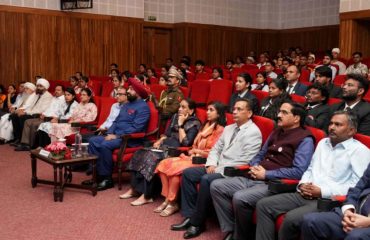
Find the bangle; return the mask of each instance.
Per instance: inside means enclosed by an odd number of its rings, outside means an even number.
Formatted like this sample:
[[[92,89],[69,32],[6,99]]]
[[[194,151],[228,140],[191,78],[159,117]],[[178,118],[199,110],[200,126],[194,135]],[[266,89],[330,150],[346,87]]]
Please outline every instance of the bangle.
[[[184,124],[180,125],[179,124],[179,129],[183,129],[184,128]]]

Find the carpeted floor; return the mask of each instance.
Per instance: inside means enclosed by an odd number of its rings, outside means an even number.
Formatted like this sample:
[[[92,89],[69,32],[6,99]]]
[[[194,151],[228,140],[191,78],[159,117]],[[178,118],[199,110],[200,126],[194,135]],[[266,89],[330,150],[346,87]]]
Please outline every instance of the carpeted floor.
[[[100,192],[94,197],[88,192],[83,190],[65,189],[63,202],[54,202],[52,194],[53,186],[39,184],[36,188],[31,188],[31,162],[28,152],[16,152],[8,145],[0,145],[0,239],[9,240],[15,239],[19,240],[24,239],[51,239],[55,240],[64,239],[97,239],[101,240],[108,239],[182,239],[183,232],[176,232],[168,230],[171,224],[180,222],[182,218],[179,213],[169,217],[161,217],[153,212],[154,208],[162,202],[162,198],[156,199],[155,203],[139,207],[133,207],[129,204],[131,200],[120,200],[117,196],[127,189],[128,185],[124,186],[123,191],[118,191],[116,188]],[[222,239],[222,234],[215,219],[210,219],[207,223],[207,231],[195,239]],[[52,166],[38,161],[38,177],[52,180]],[[77,183],[88,178],[83,173],[73,173],[73,182]]]

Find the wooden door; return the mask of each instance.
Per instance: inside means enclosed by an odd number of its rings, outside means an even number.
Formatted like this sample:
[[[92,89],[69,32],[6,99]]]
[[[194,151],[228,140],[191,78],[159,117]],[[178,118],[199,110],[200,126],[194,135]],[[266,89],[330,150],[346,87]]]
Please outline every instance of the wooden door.
[[[144,28],[143,37],[143,60],[146,65],[152,67],[160,67],[165,64],[165,59],[171,56],[171,37],[172,33],[171,29],[149,28]]]

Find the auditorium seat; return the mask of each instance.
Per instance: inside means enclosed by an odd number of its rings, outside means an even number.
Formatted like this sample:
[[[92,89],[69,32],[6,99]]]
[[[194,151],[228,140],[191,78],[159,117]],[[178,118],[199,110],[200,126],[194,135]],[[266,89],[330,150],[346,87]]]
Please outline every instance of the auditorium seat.
[[[303,96],[301,96],[296,94],[292,94],[290,95],[292,100],[295,102],[302,104],[304,104],[306,102],[306,98]]]
[[[342,99],[336,98],[329,98],[328,101],[329,102],[326,104],[331,105],[338,103],[339,103],[343,100]]]
[[[208,72],[205,72],[201,73],[196,73],[195,76],[195,80],[208,80],[212,78],[212,74]]]
[[[207,120],[207,110],[199,108],[197,108],[196,111],[196,115],[198,119],[199,119],[202,124],[204,124]]]
[[[208,96],[210,89],[210,83],[212,82],[206,81],[201,81],[197,80],[193,82],[192,82],[190,86],[190,98],[196,102],[197,104],[201,104],[205,105],[207,102]]]
[[[257,66],[258,65],[252,64],[245,64],[240,68],[245,71],[252,70],[259,70]]]
[[[153,93],[157,100],[159,100],[161,95],[162,91],[167,89],[167,87],[162,85],[156,84],[151,84],[150,87],[151,92]]]
[[[265,98],[269,97],[269,93],[261,90],[251,90],[251,93],[255,95],[259,102],[259,105],[261,105],[262,100]]]
[[[340,86],[344,83],[346,79],[346,75],[337,75],[334,79],[333,84],[339,86]]]
[[[112,92],[114,88],[114,86],[112,82],[111,81],[107,81],[106,83],[105,81],[103,85],[102,83],[101,97],[110,97]]]
[[[218,101],[222,103],[227,106],[229,103],[232,94],[232,90],[233,86],[232,82],[227,80],[215,80],[210,83],[210,88],[207,100],[207,104],[213,101]]]

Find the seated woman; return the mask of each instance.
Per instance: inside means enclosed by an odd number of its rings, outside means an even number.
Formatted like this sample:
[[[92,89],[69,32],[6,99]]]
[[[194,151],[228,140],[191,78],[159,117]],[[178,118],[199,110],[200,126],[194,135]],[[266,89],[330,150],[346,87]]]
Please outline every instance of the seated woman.
[[[269,92],[269,88],[267,80],[267,73],[263,71],[256,73],[256,80],[257,84],[251,84],[252,90],[259,90],[267,92]]]
[[[78,105],[79,105],[76,101],[76,96],[75,92],[73,88],[67,88],[64,94],[65,98],[65,102],[57,106],[54,106],[58,109],[55,112],[56,115],[49,121],[47,121],[43,123],[41,123],[36,134],[35,142],[35,146],[31,146],[34,148],[40,147],[38,146],[44,147],[49,144],[51,143],[50,139],[49,134],[51,130],[52,126],[53,123],[57,123],[61,120],[67,120],[71,118],[73,113]]]
[[[212,71],[212,78],[208,80],[210,81],[217,80],[222,80],[223,78],[223,70],[219,67],[214,67]]]
[[[128,170],[132,171],[131,184],[131,188],[125,193],[119,196],[123,199],[130,198],[140,193],[142,195],[136,200],[130,203],[132,204],[130,205],[137,206],[152,202],[153,188],[154,183],[153,179],[155,169],[159,161],[164,158],[163,152],[152,151],[155,150],[163,150],[167,147],[191,146],[192,145],[201,125],[195,114],[196,103],[190,99],[185,99],[180,102],[180,107],[177,114],[172,117],[169,127],[166,130],[165,134],[160,137],[153,145],[154,150],[143,149],[136,152],[132,158],[128,166]]]
[[[269,118],[275,121],[277,121],[277,116],[281,105],[285,100],[290,99],[290,95],[286,93],[286,88],[288,84],[286,80],[283,78],[276,78],[278,79],[273,79],[269,85],[269,97],[265,98],[261,101],[261,110],[259,115],[265,117]]]
[[[71,117],[67,123],[52,123],[49,133],[52,142],[58,139],[63,138],[70,135],[75,132],[72,131],[71,123],[76,122],[90,122],[95,120],[97,115],[97,108],[93,100],[92,92],[89,88],[85,88],[81,90],[80,99],[80,103],[77,105],[72,113]]]
[[[225,107],[221,102],[213,102],[208,105],[207,110],[207,120],[195,139],[192,149],[188,153],[188,155],[182,154],[178,157],[170,158],[161,161],[156,168],[156,173],[159,173],[162,184],[162,194],[165,198],[165,201],[153,211],[161,214],[159,215],[165,217],[171,215],[179,210],[179,207],[176,200],[180,186],[180,176],[184,169],[195,166],[192,162],[192,157],[197,156],[207,158],[209,152],[222,133],[226,124]]]
[[[122,78],[120,76],[116,76],[112,78],[113,88],[113,89],[110,95],[111,97],[116,98],[118,91],[119,88],[122,84]]]
[[[6,97],[4,100],[2,108],[0,110],[0,117],[7,113],[8,113],[11,108],[13,104],[15,104],[17,96],[16,89],[15,85],[12,84],[8,86],[8,88],[7,92]]]

